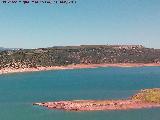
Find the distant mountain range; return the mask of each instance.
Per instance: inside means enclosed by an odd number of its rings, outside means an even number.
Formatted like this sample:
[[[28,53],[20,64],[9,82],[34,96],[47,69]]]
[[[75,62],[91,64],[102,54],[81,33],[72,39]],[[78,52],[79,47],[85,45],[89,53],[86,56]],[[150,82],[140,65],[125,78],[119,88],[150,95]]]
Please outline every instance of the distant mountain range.
[[[23,48],[8,48],[0,47],[0,51],[11,50],[18,50]]]

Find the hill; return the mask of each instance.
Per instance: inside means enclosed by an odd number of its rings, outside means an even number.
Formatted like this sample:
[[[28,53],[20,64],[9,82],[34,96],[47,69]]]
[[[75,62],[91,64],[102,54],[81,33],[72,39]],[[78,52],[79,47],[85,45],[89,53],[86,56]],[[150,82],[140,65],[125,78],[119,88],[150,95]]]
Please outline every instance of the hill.
[[[62,66],[80,64],[103,64],[130,63],[160,63],[160,49],[146,48],[140,45],[82,45],[80,46],[61,46],[48,48],[28,49],[9,50],[1,51],[0,54],[0,69],[5,68],[16,68],[14,69],[23,68],[34,68],[38,67],[57,66]]]

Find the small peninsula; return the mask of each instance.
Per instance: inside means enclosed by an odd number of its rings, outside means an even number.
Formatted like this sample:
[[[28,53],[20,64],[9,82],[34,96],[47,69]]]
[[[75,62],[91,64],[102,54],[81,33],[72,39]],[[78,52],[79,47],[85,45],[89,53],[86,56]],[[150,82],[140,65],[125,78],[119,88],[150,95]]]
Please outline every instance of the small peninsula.
[[[68,111],[96,111],[117,110],[123,110],[138,109],[158,107],[160,107],[160,88],[155,88],[153,89],[148,89],[140,90],[139,92],[128,99],[120,100],[81,100],[65,101],[51,102],[35,103],[32,105],[36,105],[46,107],[49,109],[65,110]]]
[[[152,66],[160,66],[160,49],[148,48],[145,47],[141,45],[83,45],[79,46],[58,46],[46,48],[30,49],[1,49],[0,52],[0,74],[12,73],[21,72],[29,72],[38,71],[49,70],[70,69],[90,68],[101,67],[131,67]]]

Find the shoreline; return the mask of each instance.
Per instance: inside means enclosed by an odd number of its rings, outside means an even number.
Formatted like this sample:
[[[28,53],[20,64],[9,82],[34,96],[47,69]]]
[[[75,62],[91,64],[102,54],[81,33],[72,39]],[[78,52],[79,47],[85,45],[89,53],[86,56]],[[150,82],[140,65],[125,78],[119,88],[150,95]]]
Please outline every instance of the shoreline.
[[[152,89],[144,89],[140,90],[137,94],[135,94],[127,99],[113,100],[81,100],[63,101],[45,102],[37,103],[33,103],[33,105],[35,105],[45,107],[49,109],[61,110],[70,111],[102,111],[119,110],[127,110],[136,109],[153,108],[160,108],[160,88],[154,88]]]
[[[4,74],[15,73],[33,72],[43,71],[56,70],[62,70],[77,69],[93,68],[106,67],[153,67],[155,66],[160,67],[160,63],[149,63],[145,64],[141,63],[119,63],[115,64],[79,64],[75,65],[59,66],[45,67],[29,68],[21,68],[17,69],[9,68],[4,68],[0,70],[0,75]]]
[[[71,101],[64,101],[50,102],[34,103],[33,105],[41,106],[51,110],[56,110],[73,111],[77,111],[81,112],[90,111],[103,111],[120,110],[126,110],[143,109],[156,108],[160,108],[160,104],[153,103],[149,103],[135,100],[75,100]]]

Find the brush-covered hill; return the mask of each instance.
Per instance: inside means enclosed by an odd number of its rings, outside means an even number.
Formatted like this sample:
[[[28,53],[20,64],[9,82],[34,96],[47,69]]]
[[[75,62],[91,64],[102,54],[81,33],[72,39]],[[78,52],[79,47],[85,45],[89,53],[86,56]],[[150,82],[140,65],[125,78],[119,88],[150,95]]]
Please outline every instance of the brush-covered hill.
[[[15,69],[22,68],[42,67],[53,66],[63,66],[73,64],[90,64],[117,63],[160,63],[160,49],[146,48],[140,45],[83,45],[79,46],[63,46],[46,48],[30,49],[7,50],[0,52],[0,69],[5,68],[17,68]]]

